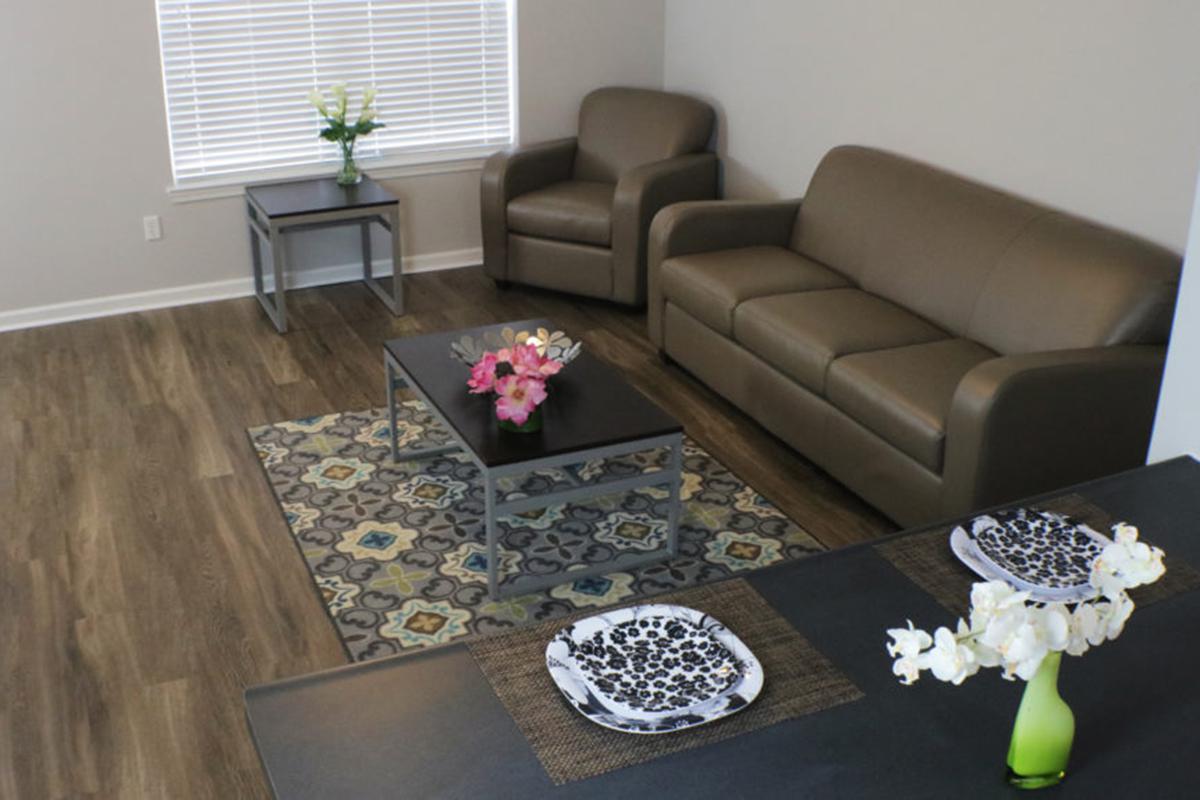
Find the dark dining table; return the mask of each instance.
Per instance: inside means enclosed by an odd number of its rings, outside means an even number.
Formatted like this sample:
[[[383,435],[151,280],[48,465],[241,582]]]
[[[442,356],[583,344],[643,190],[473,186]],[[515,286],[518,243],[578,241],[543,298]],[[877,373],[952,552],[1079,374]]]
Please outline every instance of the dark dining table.
[[[865,693],[862,699],[588,779],[555,786],[464,645],[456,644],[414,655],[382,659],[252,688],[245,693],[249,723],[271,786],[278,798],[838,798],[995,798],[1021,795],[1005,783],[1005,753],[1023,682],[1003,680],[998,670],[984,670],[958,687],[925,676],[915,686],[901,686],[892,674],[885,630],[910,620],[928,629],[953,622],[950,613],[867,542],[745,574],[745,580]],[[1063,663],[1058,688],[1076,715],[1077,733],[1066,781],[1039,796],[1171,798],[1200,795],[1200,591],[1184,591],[1135,610],[1121,637]],[[1052,493],[1074,492],[1117,519],[1139,526],[1143,539],[1166,549],[1169,563],[1200,565],[1200,462],[1179,458]]]

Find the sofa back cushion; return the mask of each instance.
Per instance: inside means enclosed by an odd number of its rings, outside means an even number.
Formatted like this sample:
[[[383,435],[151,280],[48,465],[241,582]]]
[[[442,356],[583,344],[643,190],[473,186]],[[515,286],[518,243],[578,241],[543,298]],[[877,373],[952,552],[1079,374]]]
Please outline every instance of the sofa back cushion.
[[[874,149],[847,145],[830,151],[818,166],[802,205],[793,237],[794,249],[848,275],[862,287],[918,313],[956,335],[971,338],[1002,354],[1125,343],[1165,342],[1180,265],[1179,257],[1161,248],[923,164]]]
[[[703,151],[711,138],[715,115],[712,108],[702,101],[682,95],[652,90],[612,87],[594,90],[584,98],[580,108],[578,142],[574,176],[576,180],[615,183],[625,171],[645,163]]]
[[[1048,211],[1029,224],[1000,258],[978,295],[966,335],[1004,354],[1125,344],[1165,344],[1169,336],[1182,263],[1178,255],[1143,240],[1060,212]]]

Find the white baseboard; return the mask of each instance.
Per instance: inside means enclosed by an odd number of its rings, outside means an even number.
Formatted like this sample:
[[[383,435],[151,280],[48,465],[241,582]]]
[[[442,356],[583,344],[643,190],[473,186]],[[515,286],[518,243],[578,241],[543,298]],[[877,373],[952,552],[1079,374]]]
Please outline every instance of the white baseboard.
[[[248,296],[254,293],[253,277],[245,277],[60,303],[0,312],[0,332],[133,312]],[[482,263],[482,248],[468,248],[459,250],[406,256],[404,260],[404,273],[408,274],[473,266]],[[296,272],[286,276],[287,288],[303,288],[352,281],[361,277],[362,267],[358,262]],[[392,274],[390,258],[373,263],[374,274],[384,276]]]

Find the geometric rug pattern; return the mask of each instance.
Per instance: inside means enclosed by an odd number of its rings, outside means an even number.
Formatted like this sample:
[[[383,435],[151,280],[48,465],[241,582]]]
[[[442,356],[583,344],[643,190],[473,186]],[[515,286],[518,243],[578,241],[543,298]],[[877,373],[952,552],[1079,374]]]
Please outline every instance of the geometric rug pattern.
[[[821,551],[821,544],[692,441],[685,438],[678,556],[666,562],[570,581],[554,587],[492,601],[487,592],[483,489],[476,466],[458,452],[413,462],[391,463],[386,409],[293,420],[254,428],[248,432],[295,542],[351,660],[358,661],[411,652],[564,615],[704,583]],[[656,549],[664,545],[668,494],[664,487],[649,488],[500,518],[500,566],[511,588],[520,589],[520,576],[557,574],[608,561],[618,552]],[[500,488],[507,498],[531,496],[581,480],[611,479],[663,469],[668,453],[652,451],[518,476]],[[419,400],[400,403],[397,433],[402,448],[439,446],[450,439]]]

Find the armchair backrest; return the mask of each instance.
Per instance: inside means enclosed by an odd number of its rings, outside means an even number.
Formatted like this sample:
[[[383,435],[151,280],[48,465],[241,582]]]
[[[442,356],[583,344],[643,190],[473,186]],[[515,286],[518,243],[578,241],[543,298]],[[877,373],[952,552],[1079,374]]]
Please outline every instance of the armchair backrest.
[[[918,162],[870,148],[845,145],[828,152],[814,174],[794,228],[793,248],[848,275],[867,291],[877,294],[929,319],[954,334],[975,340],[1003,354],[1126,344],[1163,344],[1168,335],[1181,265],[1181,257],[1161,247]]]
[[[584,98],[580,109],[577,153],[574,168],[574,179],[615,183],[625,171],[645,163],[703,151],[711,138],[715,115],[711,107],[702,101],[678,94],[642,89],[611,87],[594,90]]]

